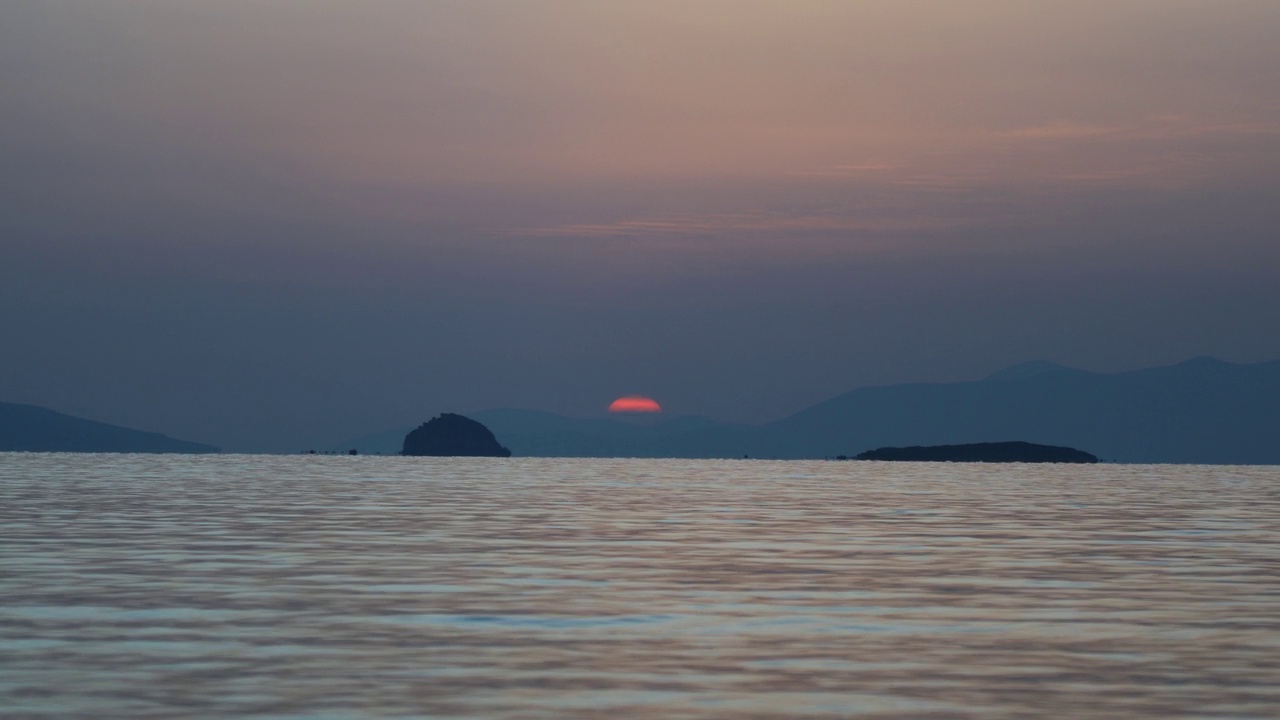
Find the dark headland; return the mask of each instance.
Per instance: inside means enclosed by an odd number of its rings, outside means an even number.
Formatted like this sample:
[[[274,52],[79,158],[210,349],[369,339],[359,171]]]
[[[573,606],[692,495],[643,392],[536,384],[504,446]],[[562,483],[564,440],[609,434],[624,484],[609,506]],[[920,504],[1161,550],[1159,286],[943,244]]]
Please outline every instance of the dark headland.
[[[1025,442],[997,442],[972,444],[902,447],[885,447],[865,452],[855,456],[854,460],[936,462],[1034,463],[1098,463],[1098,458],[1092,454],[1072,448],[1041,445]]]
[[[500,445],[492,432],[481,423],[463,416],[451,413],[444,413],[413,430],[405,438],[401,454],[407,456],[455,457],[511,457],[511,450]]]
[[[0,402],[0,452],[74,452],[97,453],[218,453],[219,448],[209,445],[176,439],[157,433],[149,432],[78,418],[33,405]]]

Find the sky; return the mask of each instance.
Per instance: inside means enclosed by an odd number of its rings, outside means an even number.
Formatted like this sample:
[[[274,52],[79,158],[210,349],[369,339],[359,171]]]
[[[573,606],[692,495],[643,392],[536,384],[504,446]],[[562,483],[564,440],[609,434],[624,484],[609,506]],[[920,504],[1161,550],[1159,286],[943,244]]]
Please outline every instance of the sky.
[[[0,8],[0,398],[244,451],[295,451],[423,421],[435,414],[512,407],[596,417],[619,395],[652,396],[668,414],[765,423],[857,386],[971,380],[1024,360],[1044,359],[1095,371],[1120,371],[1210,355],[1239,363],[1280,359],[1280,4],[1272,0],[975,0],[963,3],[910,0],[369,0],[6,0]]]

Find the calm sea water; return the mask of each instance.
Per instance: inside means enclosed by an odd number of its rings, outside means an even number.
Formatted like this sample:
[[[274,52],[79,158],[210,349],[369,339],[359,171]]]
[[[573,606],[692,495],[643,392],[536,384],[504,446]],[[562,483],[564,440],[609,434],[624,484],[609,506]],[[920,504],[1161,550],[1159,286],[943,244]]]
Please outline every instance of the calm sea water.
[[[1280,717],[1280,468],[1157,466],[1013,466],[802,462],[0,454],[0,706],[3,717],[188,717],[781,718]]]

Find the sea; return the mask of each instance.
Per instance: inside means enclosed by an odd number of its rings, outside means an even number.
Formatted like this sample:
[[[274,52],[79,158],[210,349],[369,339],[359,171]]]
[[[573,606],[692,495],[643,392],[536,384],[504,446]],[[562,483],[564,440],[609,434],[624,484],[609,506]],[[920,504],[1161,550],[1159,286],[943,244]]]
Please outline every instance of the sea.
[[[916,718],[1280,718],[1280,469],[1276,467],[986,464],[610,459],[444,459],[349,456],[0,454],[0,718]]]

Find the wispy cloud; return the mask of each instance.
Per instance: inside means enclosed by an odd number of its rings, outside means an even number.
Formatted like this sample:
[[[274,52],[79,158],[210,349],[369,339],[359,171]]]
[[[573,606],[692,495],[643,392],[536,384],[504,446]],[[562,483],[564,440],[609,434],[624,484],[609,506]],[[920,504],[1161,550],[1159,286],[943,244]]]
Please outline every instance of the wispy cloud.
[[[1042,125],[1017,129],[1004,134],[1015,138],[1038,139],[1074,139],[1093,138],[1116,134],[1120,130],[1120,126],[1111,126],[1073,122],[1064,120]]]
[[[1005,137],[1017,139],[1054,141],[1093,140],[1139,140],[1182,139],[1213,136],[1241,136],[1280,135],[1280,124],[1264,122],[1220,122],[1204,120],[1181,115],[1165,114],[1151,116],[1136,122],[1113,124],[1084,123],[1070,120],[1060,120],[1045,124],[1017,129],[1003,133]]]
[[[837,212],[794,214],[760,212],[662,216],[658,217],[620,219],[614,222],[569,224],[512,230],[508,235],[531,238],[593,238],[604,239],[627,238],[712,238],[753,235],[788,235],[854,233],[887,233],[955,226],[956,220],[882,213]]]
[[[901,165],[879,162],[868,162],[852,164],[836,164],[818,168],[794,171],[788,174],[795,176],[806,177],[864,177],[873,176],[897,169]]]
[[[1130,122],[1104,123],[1065,119],[1010,130],[960,135],[951,147],[875,161],[824,165],[790,173],[794,177],[849,183],[863,191],[895,193],[928,202],[994,192],[1015,192],[1032,187],[1037,195],[1087,186],[1182,189],[1232,175],[1232,168],[1248,167],[1247,157],[1274,146],[1274,138],[1280,137],[1280,124],[1262,119],[1226,121],[1179,114],[1153,114]]]
[[[900,189],[936,193],[957,193],[966,192],[982,185],[990,184],[990,180],[986,176],[973,174],[914,174],[890,180],[891,185]]]

